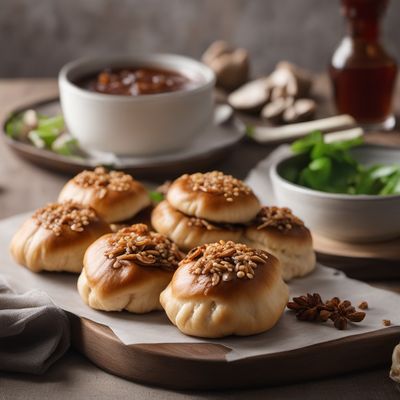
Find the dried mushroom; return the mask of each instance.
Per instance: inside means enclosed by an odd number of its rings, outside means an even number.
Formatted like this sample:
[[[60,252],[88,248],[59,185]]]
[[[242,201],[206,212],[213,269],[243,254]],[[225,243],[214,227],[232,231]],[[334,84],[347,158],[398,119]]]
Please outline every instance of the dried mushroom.
[[[202,61],[207,65],[215,72],[218,86],[229,91],[237,88],[243,84],[248,80],[249,72],[249,56],[247,51],[242,48],[232,48],[226,41],[217,41],[212,43],[202,56]]]
[[[286,61],[278,63],[273,73],[269,77],[271,81],[271,84],[274,88],[271,94],[271,98],[275,99],[279,97],[292,97],[297,98],[304,97],[308,97],[310,94],[312,83],[312,79],[309,73],[302,69]]]
[[[283,114],[283,121],[286,123],[291,123],[302,122],[310,119],[314,116],[316,109],[316,103],[314,100],[305,98],[303,99],[298,99],[291,104],[291,105],[287,107]]]
[[[283,118],[285,111],[293,104],[294,98],[286,98],[282,97],[274,100],[266,104],[261,111],[261,117],[266,120],[274,124],[278,124],[283,122]]]
[[[228,96],[228,103],[235,109],[239,111],[243,111],[251,113],[258,113],[267,102],[269,101],[271,89],[270,82],[267,78],[259,78],[259,79],[249,82],[239,88]]]
[[[316,102],[310,98],[312,83],[312,77],[308,72],[286,61],[279,62],[275,69],[269,76],[257,79],[247,83],[230,94],[228,98],[228,102],[235,110],[251,113],[256,113],[260,112],[260,116],[265,120],[273,124],[287,124],[301,122],[309,120],[314,116],[316,109]]]

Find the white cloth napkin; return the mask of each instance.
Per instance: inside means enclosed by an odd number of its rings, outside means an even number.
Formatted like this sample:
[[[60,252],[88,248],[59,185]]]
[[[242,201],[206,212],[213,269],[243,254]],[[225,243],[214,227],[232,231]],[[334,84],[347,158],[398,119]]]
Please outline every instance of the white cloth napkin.
[[[62,356],[68,348],[70,343],[70,330],[68,318],[64,311],[54,305],[47,294],[38,290],[31,290],[22,294],[15,293],[9,286],[4,278],[0,275],[0,370],[5,371],[21,372],[39,374],[45,372],[47,368]]]

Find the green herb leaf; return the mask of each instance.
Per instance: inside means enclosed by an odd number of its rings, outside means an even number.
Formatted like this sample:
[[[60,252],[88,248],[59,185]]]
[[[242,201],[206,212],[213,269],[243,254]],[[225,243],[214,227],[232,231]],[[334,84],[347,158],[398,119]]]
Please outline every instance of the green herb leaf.
[[[255,131],[255,127],[251,125],[246,125],[245,132],[248,137],[253,138],[254,136]]]
[[[78,155],[79,153],[79,145],[77,140],[73,138],[69,137],[64,139],[61,135],[61,137],[54,141],[51,147],[52,150],[58,154],[66,156],[71,156]]]
[[[29,132],[28,136],[35,146],[38,147],[36,144],[38,139],[44,143],[44,147],[50,148],[53,143],[57,138],[59,134],[56,130],[56,132],[52,129],[43,127],[40,129],[33,130]]]
[[[50,130],[56,131],[59,133],[64,130],[65,125],[64,123],[64,119],[62,115],[57,115],[59,116],[51,117],[42,117],[44,116],[39,117],[38,130],[40,130],[43,128]]]
[[[386,195],[400,193],[400,165],[377,165],[366,167],[360,164],[352,155],[350,150],[364,142],[361,137],[349,140],[326,143],[321,132],[312,132],[307,136],[293,143],[291,147],[294,153],[303,154],[302,163],[306,160],[306,165],[299,168],[292,164],[288,165],[282,172],[282,176],[295,183],[318,190],[335,193],[360,194],[377,194]]]
[[[305,137],[296,141],[291,145],[291,149],[293,152],[298,154],[303,153],[311,152],[314,146],[318,144],[323,142],[323,137],[322,132],[318,131],[314,131]]]
[[[151,191],[150,190],[149,195],[151,199],[154,203],[158,203],[164,200],[164,195],[161,193],[157,191]]]
[[[19,139],[22,134],[24,125],[22,119],[22,115],[13,115],[15,116],[11,116],[7,123],[5,127],[5,131],[8,136],[13,138],[15,139]]]

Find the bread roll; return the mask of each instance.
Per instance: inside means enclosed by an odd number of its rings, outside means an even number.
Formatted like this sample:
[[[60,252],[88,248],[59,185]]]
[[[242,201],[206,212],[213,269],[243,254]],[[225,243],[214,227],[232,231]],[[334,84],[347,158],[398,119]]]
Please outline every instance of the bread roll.
[[[162,235],[150,231],[146,225],[138,224],[122,229],[116,233],[104,235],[95,242],[87,249],[84,259],[84,267],[78,281],[78,290],[84,302],[92,308],[107,311],[118,311],[125,310],[136,313],[144,313],[160,309],[159,294],[168,285],[177,266],[182,257],[176,245]]]
[[[130,175],[117,171],[112,171],[108,172],[102,167],[98,167],[93,171],[84,171],[66,183],[59,196],[58,201],[63,202],[67,200],[71,200],[92,207],[106,222],[111,223],[119,222],[133,217],[141,210],[150,205],[151,201],[146,190],[142,184],[135,180]]]
[[[216,338],[232,335],[252,335],[268,330],[274,326],[284,311],[288,300],[288,289],[281,277],[279,261],[273,256],[261,250],[254,250],[242,244],[220,241],[221,242],[201,246],[194,249],[181,262],[170,283],[160,296],[161,303],[172,323],[176,325],[180,331],[188,335],[209,338]]]
[[[219,240],[226,240],[239,241],[243,230],[242,226],[237,226],[226,224],[221,224],[211,223],[203,219],[188,216],[172,207],[167,201],[163,201],[155,207],[152,213],[152,226],[160,233],[168,237],[176,243],[180,249],[187,251],[202,244],[215,242]]]
[[[245,241],[251,246],[262,249],[272,254],[280,260],[282,267],[282,273],[284,280],[288,281],[293,278],[303,276],[311,272],[316,267],[316,259],[311,234],[309,230],[299,218],[292,214],[291,210],[287,208],[271,207],[263,207],[253,223],[245,231]]]
[[[110,232],[108,224],[99,217],[93,209],[71,202],[61,203],[52,203],[38,210],[21,226],[12,239],[10,249],[12,257],[20,264],[25,266],[35,272],[43,270],[50,271],[65,271],[79,273],[82,269],[84,253],[89,245],[104,234]]]
[[[239,180],[229,175],[224,175],[222,172],[216,171],[204,173],[196,173],[191,175],[185,174],[172,183],[167,193],[167,200],[173,207],[187,215],[205,219],[211,222],[226,223],[244,223],[254,218],[260,209],[260,204],[258,199],[249,187]]]

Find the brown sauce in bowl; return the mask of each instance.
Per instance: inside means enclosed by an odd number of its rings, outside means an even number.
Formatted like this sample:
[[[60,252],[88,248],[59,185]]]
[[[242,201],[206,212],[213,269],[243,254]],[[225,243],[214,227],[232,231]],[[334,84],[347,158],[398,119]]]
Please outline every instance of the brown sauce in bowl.
[[[128,67],[124,68],[107,68],[98,73],[83,78],[76,83],[81,88],[94,92],[105,94],[116,95],[135,96],[157,94],[186,90],[198,86],[199,81],[188,77],[178,72],[169,70],[152,67]]]

